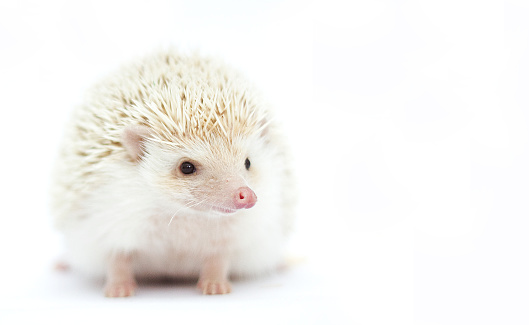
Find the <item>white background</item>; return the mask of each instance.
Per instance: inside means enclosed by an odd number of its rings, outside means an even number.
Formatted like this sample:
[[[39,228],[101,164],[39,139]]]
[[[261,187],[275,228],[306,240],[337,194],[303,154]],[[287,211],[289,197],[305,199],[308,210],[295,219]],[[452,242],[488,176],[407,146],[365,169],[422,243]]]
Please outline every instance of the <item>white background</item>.
[[[529,324],[528,204],[529,190],[529,116],[527,91],[529,84],[529,4],[525,1],[295,1],[104,1],[0,1],[0,137],[1,141],[0,320],[2,324],[90,320],[97,321],[187,323],[364,324]],[[171,45],[181,49],[222,56],[259,85],[288,129],[299,180],[300,198],[298,224],[289,252],[300,261],[292,269],[269,278],[237,283],[229,296],[201,297],[191,284],[144,284],[131,299],[111,300],[102,298],[100,285],[71,273],[61,274],[50,269],[61,250],[60,236],[51,227],[47,193],[50,172],[66,118],[87,87],[120,65],[143,54]]]

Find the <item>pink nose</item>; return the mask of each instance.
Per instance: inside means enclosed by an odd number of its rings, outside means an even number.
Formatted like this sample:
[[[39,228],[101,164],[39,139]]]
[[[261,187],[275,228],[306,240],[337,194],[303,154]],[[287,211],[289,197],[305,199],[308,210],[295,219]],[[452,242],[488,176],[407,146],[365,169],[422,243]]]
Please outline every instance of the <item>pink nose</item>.
[[[257,197],[255,193],[248,187],[242,187],[237,190],[234,199],[235,208],[240,209],[246,208],[247,209],[252,207],[256,204],[257,200]]]

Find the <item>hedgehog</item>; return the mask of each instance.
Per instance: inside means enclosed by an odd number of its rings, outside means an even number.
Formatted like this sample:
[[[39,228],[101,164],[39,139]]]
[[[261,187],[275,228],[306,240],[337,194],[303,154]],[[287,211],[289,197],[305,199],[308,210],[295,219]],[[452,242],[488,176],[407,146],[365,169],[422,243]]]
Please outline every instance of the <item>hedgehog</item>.
[[[283,134],[268,105],[243,75],[217,58],[183,54],[170,50],[147,56],[123,67],[103,80],[88,91],[81,105],[76,107],[66,128],[54,172],[52,191],[52,207],[55,225],[64,238],[65,258],[69,266],[87,276],[105,278],[104,293],[106,297],[124,297],[134,295],[139,279],[173,278],[198,280],[197,287],[204,294],[225,294],[231,291],[231,279],[264,275],[277,270],[283,263],[285,245],[292,231],[293,218],[293,183],[289,155]]]

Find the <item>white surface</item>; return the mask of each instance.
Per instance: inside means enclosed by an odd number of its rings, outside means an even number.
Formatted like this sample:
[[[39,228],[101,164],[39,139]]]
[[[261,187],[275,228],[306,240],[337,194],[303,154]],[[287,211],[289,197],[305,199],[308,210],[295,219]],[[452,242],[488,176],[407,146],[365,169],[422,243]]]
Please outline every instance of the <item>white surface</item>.
[[[523,1],[371,1],[367,2],[249,1],[152,1],[141,4],[135,2],[5,1],[0,3],[0,66],[2,166],[1,173],[3,224],[0,228],[1,277],[0,282],[0,324],[31,323],[49,319],[59,323],[83,320],[192,323],[389,324],[528,324],[528,229],[529,159],[528,78],[529,6]],[[62,127],[72,106],[79,102],[86,87],[128,59],[166,45],[221,55],[257,82],[289,129],[301,186],[298,230],[292,241],[291,252],[308,260],[290,271],[260,280],[236,283],[230,296],[202,297],[191,284],[141,285],[136,298],[109,301],[101,296],[100,285],[71,273],[58,274],[49,270],[60,250],[60,237],[51,229],[47,203],[49,175]]]

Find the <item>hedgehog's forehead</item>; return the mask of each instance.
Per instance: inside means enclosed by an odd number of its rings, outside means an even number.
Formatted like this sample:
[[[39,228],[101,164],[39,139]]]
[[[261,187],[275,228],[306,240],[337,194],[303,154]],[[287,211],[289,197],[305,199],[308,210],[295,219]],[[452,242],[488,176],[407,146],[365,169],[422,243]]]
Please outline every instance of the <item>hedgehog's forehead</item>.
[[[206,158],[228,160],[232,158],[236,159],[240,157],[245,156],[248,149],[249,143],[251,137],[246,135],[228,136],[213,134],[207,137],[185,136],[175,136],[168,140],[163,142],[168,150],[180,152],[190,158]]]

